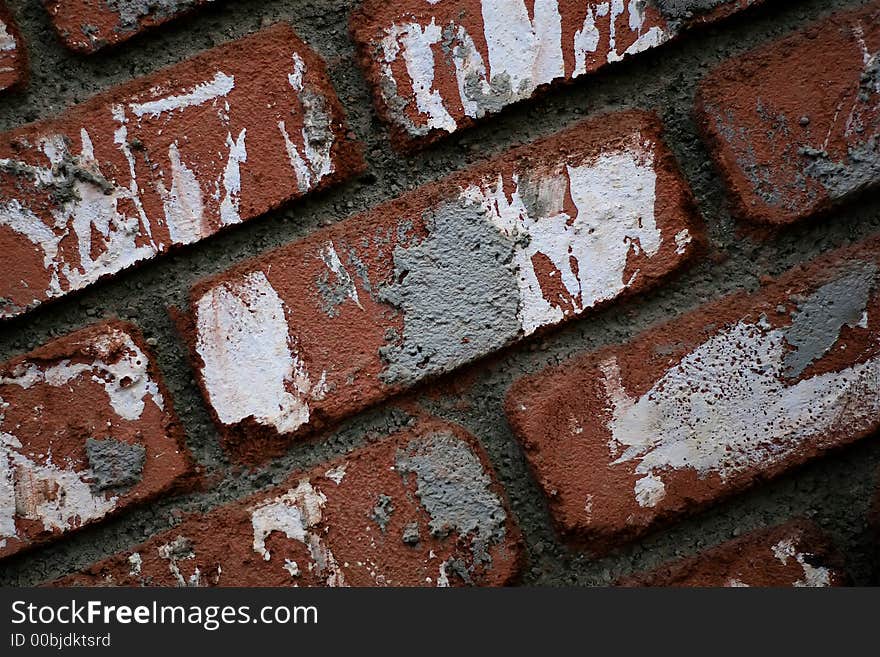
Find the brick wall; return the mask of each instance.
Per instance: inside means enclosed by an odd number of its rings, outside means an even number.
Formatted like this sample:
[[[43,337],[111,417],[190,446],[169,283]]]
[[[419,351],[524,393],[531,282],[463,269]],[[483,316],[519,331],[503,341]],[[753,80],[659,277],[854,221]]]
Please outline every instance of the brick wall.
[[[880,2],[721,0],[710,2],[539,0],[181,2],[150,6],[8,0],[0,21],[0,175],[0,583],[208,585],[835,585],[874,582],[880,390],[880,202]]]

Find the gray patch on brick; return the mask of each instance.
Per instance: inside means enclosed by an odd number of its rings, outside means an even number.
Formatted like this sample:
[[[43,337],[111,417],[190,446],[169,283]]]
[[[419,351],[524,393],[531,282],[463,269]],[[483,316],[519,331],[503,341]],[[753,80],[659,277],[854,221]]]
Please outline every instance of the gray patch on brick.
[[[111,489],[116,490],[124,489],[136,485],[142,479],[146,451],[143,446],[125,443],[114,439],[98,440],[89,437],[86,442],[86,452],[92,477],[90,487],[95,493]]]
[[[474,563],[491,563],[488,547],[503,540],[506,532],[505,523],[507,516],[500,499],[491,489],[491,480],[479,460],[467,444],[450,433],[434,433],[427,436],[413,439],[405,449],[399,449],[396,458],[396,468],[401,475],[414,474],[416,478],[416,493],[430,517],[429,529],[432,536],[441,540],[455,531],[460,537],[471,536]]]
[[[449,371],[504,346],[517,336],[520,330],[517,272],[513,259],[516,242],[500,233],[477,204],[461,200],[445,203],[425,216],[429,235],[420,242],[405,247],[397,246],[394,252],[394,283],[379,289],[379,298],[402,311],[404,316],[403,336],[399,342],[380,348],[380,354],[388,365],[379,377],[386,383],[413,383],[429,376]]]
[[[119,31],[134,31],[139,28],[140,20],[149,15],[160,19],[170,17],[180,12],[198,5],[198,0],[103,0],[108,9],[119,15],[119,23],[115,29]]]
[[[402,540],[406,545],[413,546],[417,545],[420,540],[419,526],[417,522],[412,522],[405,525],[402,535]]]
[[[791,179],[786,180],[775,165],[769,164],[758,157],[748,128],[738,125],[732,112],[707,105],[707,111],[716,117],[715,122],[719,133],[734,151],[737,165],[752,185],[752,192],[768,205],[794,211],[799,207],[801,196],[810,201],[815,200],[816,192],[807,186],[805,173],[799,170],[791,170]],[[767,125],[768,137],[786,145],[780,157],[785,160],[796,158],[797,153],[790,142],[790,132],[786,116],[781,114],[774,117],[759,100],[756,107],[756,113]]]
[[[860,261],[849,262],[839,278],[822,286],[804,299],[793,298],[799,306],[793,314],[793,322],[784,332],[786,340],[794,349],[784,356],[784,365],[786,376],[793,378],[800,376],[811,364],[825,355],[837,341],[844,325],[854,327],[862,321],[878,272],[877,264]]]
[[[348,248],[346,252],[348,261],[354,270],[359,279],[364,290],[373,296],[373,288],[369,276],[369,272],[367,267],[354,248]]]
[[[377,502],[372,512],[371,518],[380,528],[385,533],[388,523],[390,522],[391,516],[394,511],[394,507],[392,502],[392,498],[384,494],[380,494]]]
[[[863,123],[862,111],[866,111],[870,117],[876,113],[880,100],[880,56],[875,53],[867,62],[861,75],[859,91],[847,125],[847,134],[861,135],[861,141],[849,147],[845,161],[834,161],[824,149],[802,148],[800,154],[808,160],[804,170],[806,174],[820,183],[832,199],[838,200],[857,193],[877,184],[880,179],[880,137],[876,123],[872,133]]]
[[[396,81],[390,76],[386,75],[381,75],[379,79],[379,85],[390,120],[394,123],[401,127],[412,137],[421,137],[427,135],[432,129],[427,125],[418,126],[410,119],[406,112],[409,105],[409,101],[398,94],[398,89]]]
[[[801,149],[801,154],[809,160],[804,170],[807,175],[820,183],[832,199],[839,200],[867,189],[877,184],[880,179],[880,141],[875,134],[862,144],[850,148],[845,162],[833,161],[826,151],[807,148]]]

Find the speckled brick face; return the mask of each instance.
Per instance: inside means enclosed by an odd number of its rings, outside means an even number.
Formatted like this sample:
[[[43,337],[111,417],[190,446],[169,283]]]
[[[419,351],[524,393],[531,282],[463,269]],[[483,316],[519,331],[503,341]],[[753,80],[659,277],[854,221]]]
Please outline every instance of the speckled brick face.
[[[817,588],[846,585],[847,578],[840,565],[841,559],[828,539],[812,523],[805,521],[794,521],[784,525],[750,533],[690,558],[664,566],[652,572],[634,576],[619,583],[625,586],[683,587],[808,587]]]
[[[704,80],[698,92],[698,115],[708,143],[729,187],[735,213],[751,220],[782,224],[813,215],[880,182],[880,2],[872,2],[859,11],[834,15],[797,35],[725,63]]]
[[[190,458],[183,445],[182,431],[171,406],[171,401],[138,333],[129,325],[114,322],[95,325],[55,341],[26,356],[0,366],[0,558],[37,544],[55,539],[78,528],[96,522],[127,507],[171,492],[191,472]]]
[[[374,88],[374,97],[379,111],[390,124],[397,145],[407,147],[454,132],[509,105],[531,97],[550,84],[573,80],[637,53],[660,46],[694,25],[711,22],[765,0],[605,0],[456,0],[439,3],[428,0],[405,0],[398,2],[367,0],[351,20],[352,32],[360,48],[360,60]]]
[[[689,191],[662,141],[658,122],[651,114],[634,112],[602,118],[520,149],[317,234],[304,241],[273,252],[196,286],[191,295],[191,342],[204,393],[223,431],[231,438],[292,434],[341,418],[430,377],[437,376],[623,295],[646,289],[681,266],[693,250],[695,234]]]
[[[347,177],[362,167],[359,150],[346,141],[342,112],[320,60],[283,24],[216,49],[187,62],[102,95],[54,120],[27,126],[0,136],[0,250],[13,256],[0,261],[0,317],[12,317],[47,300],[57,298],[177,246],[194,243],[224,228],[257,216],[289,200]]]
[[[515,384],[507,398],[507,413],[550,502],[554,518],[565,535],[599,553],[764,480],[869,434],[880,426],[880,244],[874,240],[789,273],[754,295],[735,295],[650,331],[632,342],[578,358]]]
[[[198,7],[214,2],[214,0],[43,0],[58,36],[67,47],[79,52],[92,53],[104,47],[125,41],[146,30],[171,20]]]
[[[6,6],[0,1],[0,92],[22,86],[27,80],[28,76],[26,52],[24,43],[11,14]]]
[[[486,458],[473,437],[457,427],[425,417],[409,429],[383,439],[336,462],[323,465],[306,474],[295,475],[277,489],[188,520],[144,544],[58,583],[62,585],[272,586],[500,586],[514,581],[521,564],[520,536]]]

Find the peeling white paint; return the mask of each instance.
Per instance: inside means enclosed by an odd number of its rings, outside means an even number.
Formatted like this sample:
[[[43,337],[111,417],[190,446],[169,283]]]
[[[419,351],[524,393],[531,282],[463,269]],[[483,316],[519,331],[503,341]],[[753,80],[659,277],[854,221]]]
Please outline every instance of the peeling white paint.
[[[482,0],[482,12],[485,37],[488,49],[489,71],[493,82],[503,75],[508,79],[513,100],[527,98],[533,94],[535,87],[565,76],[561,37],[562,33],[561,18],[556,0],[534,0],[534,20],[530,19],[524,0]]]
[[[227,96],[235,87],[234,77],[218,71],[212,79],[196,85],[191,91],[181,94],[173,94],[166,97],[143,103],[132,103],[129,107],[133,114],[139,118],[146,116],[157,119],[162,113],[177,111],[211,102]]]
[[[324,475],[338,485],[342,482],[345,476],[348,463],[345,463],[329,470]]]
[[[0,539],[17,538],[16,518],[41,522],[46,531],[67,531],[83,524],[103,517],[115,508],[118,498],[93,494],[88,484],[84,480],[88,472],[76,472],[70,467],[62,467],[52,463],[51,458],[44,463],[39,463],[20,452],[22,445],[14,436],[0,432]]]
[[[346,296],[353,301],[362,311],[363,309],[354,280],[345,268],[340,259],[332,241],[324,245],[320,252],[320,257],[329,270],[334,274],[338,282],[345,290]]]
[[[221,223],[225,226],[238,223],[242,220],[239,212],[241,191],[241,175],[240,170],[241,164],[247,161],[247,152],[245,144],[247,129],[242,129],[237,138],[233,140],[231,134],[227,136],[227,145],[229,149],[229,155],[227,165],[223,175],[223,186],[226,192],[220,207],[220,215]]]
[[[789,348],[782,330],[771,328],[764,318],[757,322],[743,321],[720,331],[668,370],[649,391],[635,399],[623,387],[617,359],[612,355],[601,366],[611,414],[609,449],[615,464],[632,463],[638,479],[633,493],[641,507],[656,507],[666,496],[665,476],[678,469],[695,470],[701,477],[718,476],[724,481],[750,468],[762,469],[783,461],[803,445],[844,427],[850,434],[870,427],[880,411],[880,359],[875,358],[837,372],[825,373],[790,384],[785,375],[783,359]]]
[[[129,575],[133,576],[137,576],[141,574],[142,570],[142,563],[143,563],[141,555],[139,553],[135,552],[128,557],[128,561],[130,565]]]
[[[195,567],[192,575],[186,578],[180,570],[180,561],[190,561],[195,559],[195,553],[192,548],[192,542],[188,539],[182,536],[178,536],[175,540],[170,543],[162,545],[157,549],[159,557],[168,562],[169,567],[169,571],[175,579],[178,587],[201,587],[206,585],[202,581],[200,569]]]
[[[46,531],[66,531],[103,517],[117,506],[118,497],[93,492],[89,484],[90,474],[88,468],[78,472],[72,464],[53,461],[51,454],[43,455],[25,454],[21,441],[14,435],[15,427],[4,427],[4,416],[0,416],[0,457],[0,539],[16,538],[15,518],[41,521]],[[92,381],[102,386],[114,412],[123,420],[134,421],[141,417],[148,401],[161,410],[165,404],[157,384],[149,375],[147,358],[129,335],[114,328],[95,338],[89,346],[95,357],[92,362],[75,362],[64,360],[50,365],[40,362],[24,362],[8,375],[0,378],[0,388],[12,386],[28,389],[38,386],[49,386],[71,390],[71,403],[75,405],[75,381]]]
[[[306,68],[305,63],[299,55],[294,53],[292,58],[294,63],[294,71],[288,75],[288,81],[300,99],[303,109],[301,137],[302,141],[302,152],[291,138],[284,121],[278,121],[278,127],[283,139],[290,164],[296,176],[299,190],[303,193],[316,186],[326,176],[333,172],[334,168],[332,154],[334,139],[331,114],[325,104],[325,100],[320,91],[307,84],[305,80]]]
[[[205,211],[201,188],[194,172],[181,160],[177,140],[169,146],[169,158],[171,165],[172,186],[170,190],[166,190],[161,180],[157,185],[163,201],[166,223],[171,241],[178,244],[191,244],[203,238],[209,230],[203,223]]]
[[[15,39],[4,22],[0,20],[0,52],[10,52],[16,50],[17,46]]]
[[[460,104],[465,117],[478,118],[532,95],[537,87],[554,81],[587,74],[589,58],[597,53],[605,36],[608,50],[601,55],[609,63],[660,45],[675,35],[668,26],[649,26],[642,0],[614,0],[585,3],[582,23],[570,27],[575,29],[573,41],[563,42],[563,21],[558,0],[535,0],[530,11],[525,0],[482,0],[480,11],[485,52],[480,52],[467,28],[455,22],[439,23],[436,17],[424,18],[420,23],[404,17],[386,28],[381,39],[375,43],[381,53],[379,63],[382,93],[397,122],[417,137],[432,129],[454,132],[459,127],[455,115]],[[435,86],[435,80],[451,63],[457,80],[458,98],[444,97]],[[634,43],[621,50],[618,44],[624,41],[617,23],[620,16],[627,16],[627,42],[635,35]],[[412,89],[412,99],[401,99],[397,90],[401,87]],[[574,69],[566,72],[565,53],[573,54]],[[402,59],[408,80],[399,79],[401,72],[393,66]],[[401,105],[408,106],[419,118],[413,119]]]
[[[658,254],[662,238],[654,217],[656,185],[652,145],[639,143],[630,149],[606,153],[579,166],[568,166],[563,173],[532,173],[527,181],[514,174],[515,189],[508,199],[501,176],[480,186],[473,185],[463,190],[462,199],[482,205],[489,218],[503,234],[520,240],[515,255],[519,276],[521,325],[526,336],[546,325],[558,323],[564,316],[564,307],[571,306],[576,313],[619,295],[634,279],[625,280],[624,275],[630,254],[643,252],[649,256]],[[539,253],[549,258],[560,273],[568,297],[549,301],[542,291],[532,260]],[[572,218],[564,209],[565,198],[570,196],[578,213]],[[537,199],[526,203],[524,195]]]
[[[262,272],[253,272],[236,281],[215,286],[198,301],[196,314],[197,330],[197,351],[203,362],[202,375],[211,404],[224,424],[231,425],[250,417],[260,424],[273,427],[281,433],[292,432],[309,421],[309,403],[312,385],[301,356],[289,335],[284,303]]]
[[[298,483],[297,487],[274,499],[257,505],[250,510],[254,534],[253,550],[268,562],[273,558],[265,543],[266,539],[275,532],[281,532],[287,538],[301,543],[307,547],[313,562],[309,566],[309,571],[316,570],[328,586],[347,586],[344,575],[331,550],[323,541],[316,529],[322,518],[326,497],[307,480],[303,479]],[[298,576],[299,568],[296,563],[286,560],[282,567],[294,577]]]
[[[684,229],[675,235],[676,251],[680,256],[685,253],[688,247],[692,242],[692,237],[687,229]]]
[[[439,91],[433,89],[434,77],[434,55],[432,47],[441,40],[441,30],[432,19],[430,23],[423,27],[415,23],[411,23],[400,26],[394,24],[381,44],[384,51],[384,75],[389,79],[393,77],[391,64],[402,51],[407,71],[412,83],[413,94],[418,111],[427,117],[429,127],[454,131],[456,126],[455,121],[445,108]]]
[[[95,147],[104,148],[112,135],[103,132],[103,122],[81,126],[77,136],[48,133],[38,137],[26,161],[0,157],[1,168],[32,183],[41,195],[57,193],[58,202],[45,211],[42,204],[30,203],[25,197],[0,199],[0,224],[25,237],[38,249],[49,280],[44,289],[37,289],[32,280],[23,283],[33,289],[33,298],[24,298],[0,312],[0,317],[17,315],[26,308],[82,288],[160,253],[173,245],[194,243],[222,227],[242,222],[241,205],[247,179],[243,177],[248,156],[247,129],[252,116],[230,118],[229,96],[235,88],[235,79],[220,70],[200,83],[176,94],[159,87],[150,90],[152,100],[144,102],[118,102],[106,108],[113,122],[112,143],[125,160],[114,170],[95,154]],[[322,89],[309,79],[301,56],[292,54],[293,72],[287,75],[292,91],[289,113],[302,118],[301,134],[290,136],[282,123],[278,149],[287,156],[300,193],[309,191],[334,170],[333,154],[334,138],[331,106]],[[203,144],[217,153],[206,156],[196,135],[173,134],[171,144],[150,150],[153,133],[173,130],[178,116],[189,108],[212,105],[226,134],[225,143]],[[156,195],[162,206],[162,216],[144,211]],[[138,181],[138,168],[143,172],[145,154],[153,167]],[[167,238],[156,229],[167,226]],[[278,190],[278,200],[286,198],[284,190]]]
[[[774,555],[783,565],[787,565],[789,559],[794,559],[803,569],[804,577],[793,584],[794,587],[829,587],[831,583],[831,572],[827,567],[815,567],[806,560],[807,555],[797,549],[794,540],[790,538],[782,540],[772,547],[772,551]]]
[[[94,340],[90,345],[98,356],[94,361],[86,363],[74,363],[67,359],[48,366],[38,362],[25,362],[18,366],[11,376],[0,377],[0,386],[13,385],[26,389],[42,384],[58,387],[64,386],[78,378],[84,377],[102,385],[114,412],[121,418],[130,421],[139,420],[145,409],[145,400],[149,398],[161,411],[164,407],[164,401],[157,384],[149,375],[149,359],[127,333],[111,328]],[[121,354],[113,353],[121,346]]]

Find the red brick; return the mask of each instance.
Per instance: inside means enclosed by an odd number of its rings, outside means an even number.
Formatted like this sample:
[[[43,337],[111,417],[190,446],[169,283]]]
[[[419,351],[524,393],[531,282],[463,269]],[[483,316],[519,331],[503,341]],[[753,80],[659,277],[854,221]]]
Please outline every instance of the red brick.
[[[179,65],[108,91],[56,118],[20,128],[0,136],[0,250],[11,256],[0,262],[0,317],[13,316],[178,246],[198,241],[225,227],[260,215],[292,199],[347,178],[363,167],[360,150],[347,140],[342,109],[327,78],[322,61],[282,23],[244,39],[214,49]]]
[[[278,488],[189,519],[131,551],[124,552],[55,584],[97,586],[380,586],[507,585],[517,576],[522,560],[521,538],[489,463],[477,442],[460,428],[429,418],[337,461],[291,477]]]
[[[173,411],[171,399],[141,335],[133,326],[118,322],[103,322],[54,341],[29,354],[0,366],[0,522],[0,557],[8,556],[32,546],[44,543],[175,489],[192,473],[191,459],[185,447],[182,429]]]
[[[427,3],[423,0],[366,0],[351,19],[351,32],[359,48],[359,60],[371,84],[378,112],[390,125],[395,144],[406,149],[454,132],[511,104],[535,96],[552,84],[571,81],[629,56],[659,46],[697,25],[714,22],[765,0],[713,0],[709,2],[662,0],[639,2],[580,0],[448,0],[441,3]]]
[[[743,219],[784,225],[822,211],[880,182],[880,18],[880,2],[874,1],[857,11],[836,14],[791,37],[773,43],[721,65],[702,82],[698,90],[697,113],[706,140],[728,186],[734,212]]]
[[[234,442],[297,433],[340,419],[436,375],[440,375],[621,296],[645,290],[681,266],[693,251],[695,235],[690,193],[660,135],[660,124],[652,114],[633,112],[599,118],[507,154],[246,263],[196,286],[191,294],[189,338],[204,394],[223,433]]]
[[[215,0],[165,0],[161,3],[139,0],[43,0],[58,36],[67,47],[77,52],[92,53],[104,47],[125,41],[144,31],[167,22],[194,9],[213,2]]]
[[[0,92],[7,90],[19,88],[27,83],[28,76],[28,68],[26,50],[23,40],[11,13],[5,5],[0,1]]]
[[[813,524],[807,521],[794,521],[784,525],[753,532],[692,557],[669,564],[651,572],[628,578],[619,583],[624,586],[637,587],[824,587],[846,585],[848,580],[841,566],[841,558],[827,537]]]
[[[582,356],[516,383],[505,401],[508,418],[547,497],[560,532],[594,552],[601,552],[652,530],[880,429],[880,239],[874,239],[790,272],[753,294],[738,293],[649,331],[629,343]]]

